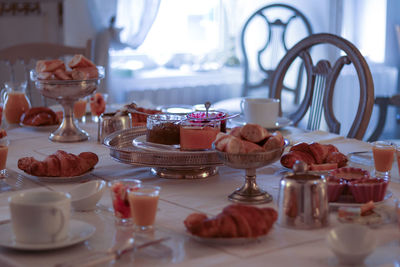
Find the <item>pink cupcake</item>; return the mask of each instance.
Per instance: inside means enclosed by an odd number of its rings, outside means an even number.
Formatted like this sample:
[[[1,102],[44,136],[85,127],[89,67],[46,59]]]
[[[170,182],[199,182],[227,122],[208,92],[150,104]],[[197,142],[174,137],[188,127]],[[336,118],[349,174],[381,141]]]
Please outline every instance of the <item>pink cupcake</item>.
[[[388,181],[384,179],[378,178],[374,178],[370,179],[361,179],[352,181],[347,184],[354,198],[356,203],[366,203],[370,201],[378,202],[383,200],[388,186]]]
[[[349,182],[361,179],[369,179],[370,175],[368,171],[360,168],[348,167],[343,167],[330,171],[329,173],[329,177],[337,179],[342,179],[344,183],[344,187],[342,192],[342,196],[343,195],[348,197],[352,195],[352,194],[347,184]]]
[[[327,183],[328,201],[331,202],[337,202],[343,191],[346,185],[346,181],[342,179],[338,179],[333,177],[328,177],[327,179]]]

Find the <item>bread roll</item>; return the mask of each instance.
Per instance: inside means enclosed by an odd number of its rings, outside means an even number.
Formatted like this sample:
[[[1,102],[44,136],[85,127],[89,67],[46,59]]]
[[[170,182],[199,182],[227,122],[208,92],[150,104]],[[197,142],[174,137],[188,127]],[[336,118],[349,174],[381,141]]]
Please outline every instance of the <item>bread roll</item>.
[[[268,131],[264,128],[257,124],[247,124],[240,129],[240,135],[246,140],[255,143],[257,143],[263,140],[269,136],[270,135]]]

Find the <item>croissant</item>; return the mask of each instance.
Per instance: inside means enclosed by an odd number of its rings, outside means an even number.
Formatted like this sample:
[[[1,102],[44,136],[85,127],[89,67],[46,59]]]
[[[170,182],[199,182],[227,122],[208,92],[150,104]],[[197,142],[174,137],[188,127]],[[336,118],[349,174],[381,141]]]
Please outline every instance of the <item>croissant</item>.
[[[256,237],[265,235],[270,231],[279,214],[272,208],[260,208],[236,204],[232,204],[224,208],[222,212],[213,218],[208,218],[205,214],[197,213],[190,214],[185,220],[184,223],[189,232],[200,237],[210,237],[214,238],[219,237],[229,238],[240,237]]]
[[[322,165],[329,163],[333,163],[337,164],[336,167],[342,167],[346,165],[348,160],[346,156],[340,152],[338,150],[334,145],[330,144],[326,144],[314,143],[308,144],[303,142],[295,145],[291,148],[289,152],[281,157],[281,164],[285,167],[292,168],[294,163],[298,160],[303,161],[310,166],[314,166],[317,170],[319,165],[322,169]]]
[[[51,125],[55,125],[59,123],[59,120],[56,114],[52,109],[45,107],[33,107],[28,110],[24,113],[22,115],[20,119],[23,124],[27,125],[36,126]]]
[[[46,157],[43,161],[39,161],[32,157],[23,157],[18,160],[18,168],[29,174],[36,176],[61,177],[65,177],[78,176],[90,170],[96,165],[98,161],[98,157],[95,153],[89,152],[83,152],[78,155],[75,155],[71,153],[68,153],[62,150],[58,150],[57,152],[53,154]]]

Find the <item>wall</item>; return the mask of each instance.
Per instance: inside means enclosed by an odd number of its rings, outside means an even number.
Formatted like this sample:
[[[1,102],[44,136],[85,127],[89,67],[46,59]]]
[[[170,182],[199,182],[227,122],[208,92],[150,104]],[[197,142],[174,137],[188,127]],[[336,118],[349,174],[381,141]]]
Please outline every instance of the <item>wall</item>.
[[[1,35],[0,49],[17,44],[31,42],[50,42],[59,43],[63,41],[62,28],[62,24],[59,23],[59,3],[63,1],[52,1],[41,1],[40,4],[41,14],[31,13],[25,16],[24,12],[14,16],[8,13],[4,14],[0,17],[0,37]],[[11,1],[6,1],[6,3],[11,3]]]

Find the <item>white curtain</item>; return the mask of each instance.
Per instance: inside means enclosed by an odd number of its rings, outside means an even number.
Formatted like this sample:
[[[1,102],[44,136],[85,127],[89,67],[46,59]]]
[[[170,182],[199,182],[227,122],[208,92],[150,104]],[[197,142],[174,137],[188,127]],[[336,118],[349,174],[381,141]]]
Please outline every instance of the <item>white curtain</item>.
[[[106,78],[100,91],[106,91],[104,88],[105,86],[109,88],[107,78],[109,71],[109,49],[119,50],[128,47],[135,49],[139,47],[143,42],[155,19],[159,8],[160,0],[87,0],[87,5],[92,23],[96,31],[94,50],[94,59],[97,65],[105,66],[106,72]]]
[[[139,47],[143,43],[157,15],[161,0],[118,0],[117,13],[117,17],[116,26],[122,28],[121,35],[120,33],[121,42],[126,44],[135,49]]]

